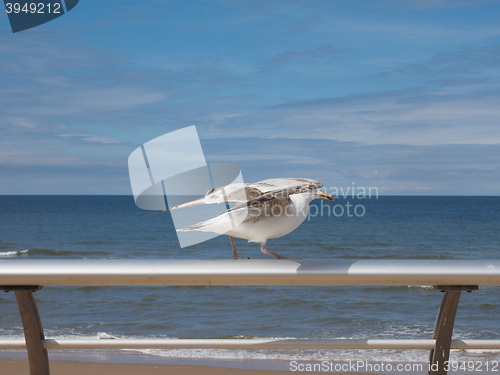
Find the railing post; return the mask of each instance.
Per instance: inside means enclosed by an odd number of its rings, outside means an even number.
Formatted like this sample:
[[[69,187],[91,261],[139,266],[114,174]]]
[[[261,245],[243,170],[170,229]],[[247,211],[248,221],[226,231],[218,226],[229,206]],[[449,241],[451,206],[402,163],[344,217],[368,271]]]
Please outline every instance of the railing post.
[[[434,286],[435,289],[439,289],[444,293],[437,316],[433,336],[435,340],[435,347],[430,351],[428,375],[447,375],[447,365],[449,361],[449,356],[452,336],[456,313],[460,298],[461,292],[465,290],[469,292],[473,290],[477,290],[479,286]]]
[[[14,291],[16,298],[22,321],[28,357],[30,371],[30,375],[50,375],[48,355],[47,350],[43,348],[44,333],[37,306],[32,293],[43,288],[39,286],[2,286],[3,291]]]

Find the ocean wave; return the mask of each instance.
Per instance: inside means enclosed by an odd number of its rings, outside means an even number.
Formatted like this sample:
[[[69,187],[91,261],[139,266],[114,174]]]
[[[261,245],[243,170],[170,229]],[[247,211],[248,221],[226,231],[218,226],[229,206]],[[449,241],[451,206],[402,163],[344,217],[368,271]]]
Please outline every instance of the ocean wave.
[[[119,352],[133,352],[144,355],[172,359],[204,360],[202,359],[215,360],[270,360],[291,361],[295,360],[306,361],[355,361],[359,360],[373,362],[385,361],[392,362],[422,362],[428,359],[429,351],[417,349],[413,350],[399,349],[123,349]],[[498,358],[498,349],[451,349],[450,354],[450,360],[457,361],[487,361]],[[141,335],[131,337],[111,334],[103,331],[91,336],[77,336],[71,338],[86,339],[151,339]],[[244,335],[226,335],[217,337],[206,337],[214,339],[252,339],[275,340],[294,340],[296,337],[268,337]],[[156,339],[180,339],[177,337],[157,336]],[[58,339],[69,338],[68,336],[57,335],[50,338]],[[341,337],[338,339],[352,340],[354,337]]]
[[[0,257],[6,257],[29,256],[40,256],[63,257],[73,257],[94,256],[98,255],[103,256],[109,256],[112,252],[102,251],[74,251],[53,249],[35,248],[28,248],[30,249],[18,250],[4,251],[0,251]]]
[[[333,350],[325,349],[312,350],[296,349],[170,349],[166,350],[162,349],[124,349],[124,351],[131,351],[149,356],[167,358],[171,360],[180,359],[184,359],[201,360],[205,359],[230,360],[248,360],[309,361],[331,361],[340,362],[344,361],[391,362],[425,362],[428,360],[429,350],[376,349],[369,350],[367,349],[337,349]],[[487,361],[493,359],[498,355],[498,351],[492,350],[476,351],[450,350],[450,360],[457,361],[465,361],[469,360],[480,361]]]
[[[98,332],[95,336],[94,338],[99,339],[116,339],[117,337],[106,332]]]
[[[79,245],[87,245],[91,246],[106,245],[112,245],[120,243],[116,241],[106,240],[89,240],[87,241],[73,241],[68,243]]]
[[[4,257],[12,257],[21,256],[29,253],[29,249],[25,249],[27,250],[22,250],[6,251],[0,252],[0,258]]]
[[[434,286],[430,285],[410,285],[406,287],[409,288],[416,288],[429,290],[433,290],[435,289]]]
[[[434,259],[442,259],[449,260],[456,259],[455,255],[449,254],[440,254],[431,256],[427,255],[421,255],[417,254],[409,255],[399,252],[393,252],[380,255],[370,255],[366,253],[358,254],[344,254],[339,257],[345,259],[379,259],[413,259],[417,260],[421,259],[425,260]]]
[[[426,362],[430,351],[426,350],[384,349],[246,349],[112,349],[125,354],[131,352],[150,357],[164,358],[173,363],[180,360],[226,360],[230,361],[237,360],[276,361],[331,361],[340,362],[344,361],[393,362]],[[92,335],[80,335],[71,329],[69,335],[67,330],[57,332],[49,329],[46,333],[47,338],[58,340],[69,339],[98,339],[102,340],[125,339],[148,339],[152,337],[136,336],[132,337],[112,334],[104,331],[98,332]],[[498,350],[492,349],[451,349],[450,354],[450,361],[485,361],[498,359]],[[265,337],[241,335],[214,337],[214,339],[295,339],[292,337]],[[0,334],[6,339],[20,339],[19,333],[13,331],[0,330]],[[84,349],[86,354],[91,352],[98,354],[109,349],[97,350]],[[155,339],[177,339],[177,337],[161,337]],[[341,337],[346,340],[353,339],[348,337]]]

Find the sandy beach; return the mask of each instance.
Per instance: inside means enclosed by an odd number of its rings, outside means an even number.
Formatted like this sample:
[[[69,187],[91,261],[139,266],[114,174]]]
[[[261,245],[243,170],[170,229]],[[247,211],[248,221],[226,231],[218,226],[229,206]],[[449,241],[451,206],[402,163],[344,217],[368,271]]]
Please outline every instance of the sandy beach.
[[[51,375],[134,375],[138,374],[145,375],[230,375],[261,375],[270,373],[274,375],[307,374],[314,375],[320,372],[299,372],[283,371],[253,370],[237,369],[203,366],[181,365],[141,364],[123,364],[82,362],[70,361],[50,361],[50,368]],[[25,375],[29,374],[28,360],[14,359],[0,359],[0,367],[2,375]]]

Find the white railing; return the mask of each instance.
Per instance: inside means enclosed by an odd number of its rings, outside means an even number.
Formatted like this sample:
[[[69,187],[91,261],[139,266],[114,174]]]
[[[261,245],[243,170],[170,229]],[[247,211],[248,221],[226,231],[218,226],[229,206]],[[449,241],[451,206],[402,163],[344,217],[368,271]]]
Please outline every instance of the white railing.
[[[360,286],[375,285],[467,285],[500,286],[500,260],[322,260],[146,260],[129,259],[123,260],[47,260],[10,259],[0,261],[0,285],[80,286],[112,286],[181,285],[188,286],[211,285],[354,285]]]
[[[413,339],[369,339],[365,340],[357,339],[306,340],[302,339],[42,339],[43,349],[313,349],[413,349],[430,350],[435,347],[436,339],[423,339],[419,340]],[[486,349],[490,350],[500,349],[500,340],[451,340],[451,349]],[[21,339],[0,340],[0,350],[13,349],[26,349],[25,340]]]
[[[461,290],[474,291],[479,286],[500,286],[500,260],[272,260],[49,260],[10,259],[0,261],[0,290],[15,291],[25,331],[25,340],[0,340],[0,349],[28,349],[31,375],[49,375],[47,349],[124,349],[157,348],[165,349],[198,348],[309,349],[431,349],[430,362],[439,364],[428,373],[435,374],[445,374],[443,363],[449,359],[449,349],[500,349],[500,340],[451,340],[453,325]],[[44,286],[145,286],[254,285],[341,285],[346,286],[393,285],[431,285],[444,292],[432,339],[414,340],[354,340],[238,339],[153,339],[139,340],[117,339],[57,339],[45,339],[33,293]]]

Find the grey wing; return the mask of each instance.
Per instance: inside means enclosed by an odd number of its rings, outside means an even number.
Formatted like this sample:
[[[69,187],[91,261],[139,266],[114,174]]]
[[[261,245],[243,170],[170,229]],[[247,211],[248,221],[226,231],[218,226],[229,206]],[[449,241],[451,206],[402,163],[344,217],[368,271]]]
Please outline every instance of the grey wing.
[[[243,206],[255,206],[271,200],[288,198],[290,195],[302,193],[323,187],[322,183],[316,180],[299,178],[280,178],[276,179],[272,179],[266,180],[252,184],[249,184],[250,187],[258,188],[263,194],[253,199],[249,199],[248,201],[238,205],[231,210],[237,209]]]
[[[237,183],[216,188],[209,190],[203,198],[191,201],[169,208],[169,210],[191,207],[204,204],[215,204],[227,202],[246,203],[247,201],[255,199],[262,196],[262,192],[256,188],[243,183]]]
[[[255,184],[263,192],[262,196],[257,198],[256,200],[282,198],[295,194],[303,193],[323,187],[322,183],[316,180],[299,178],[282,178],[280,179],[275,179],[265,180]]]
[[[232,184],[212,189],[208,191],[204,199],[207,204],[213,203],[234,202],[245,202],[249,200],[254,199],[262,195],[262,193],[257,187],[251,186],[248,184],[240,183]]]
[[[205,197],[170,208],[169,210],[195,206],[202,204],[214,204],[226,202],[234,202],[239,203],[232,210],[242,207],[264,202],[272,199],[288,197],[289,195],[302,193],[323,187],[322,183],[316,180],[300,178],[276,178],[248,184],[242,183],[231,184],[209,190],[206,194]]]
[[[254,184],[249,184],[250,187],[256,188],[265,194],[280,194],[280,196],[295,194],[305,192],[323,187],[323,184],[317,180],[300,178],[279,178],[275,179],[270,179],[258,182]]]

